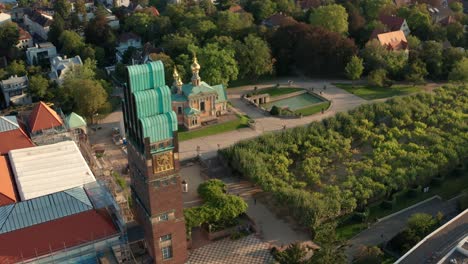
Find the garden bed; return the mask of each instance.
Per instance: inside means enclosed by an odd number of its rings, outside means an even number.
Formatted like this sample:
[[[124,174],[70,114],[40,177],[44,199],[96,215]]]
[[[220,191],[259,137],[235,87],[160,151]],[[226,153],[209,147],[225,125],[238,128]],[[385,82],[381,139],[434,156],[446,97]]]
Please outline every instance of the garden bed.
[[[249,127],[249,118],[244,115],[242,116],[237,116],[237,120],[229,121],[224,123],[220,123],[203,127],[199,129],[190,131],[179,131],[178,135],[179,137],[179,142],[196,138],[218,134],[242,128]]]

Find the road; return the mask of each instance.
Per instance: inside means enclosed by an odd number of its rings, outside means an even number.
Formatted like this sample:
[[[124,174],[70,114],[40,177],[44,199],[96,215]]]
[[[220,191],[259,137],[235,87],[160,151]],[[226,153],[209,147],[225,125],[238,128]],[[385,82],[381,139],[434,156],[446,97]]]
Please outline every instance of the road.
[[[362,245],[366,245],[375,246],[386,242],[396,235],[399,232],[403,230],[406,226],[407,221],[412,214],[417,213],[427,213],[435,216],[438,212],[442,212],[444,216],[449,216],[453,217],[457,210],[457,201],[454,199],[448,201],[444,201],[439,198],[431,200],[386,219],[375,223],[366,230],[363,231],[347,242],[351,246],[346,249],[346,254],[350,261]]]

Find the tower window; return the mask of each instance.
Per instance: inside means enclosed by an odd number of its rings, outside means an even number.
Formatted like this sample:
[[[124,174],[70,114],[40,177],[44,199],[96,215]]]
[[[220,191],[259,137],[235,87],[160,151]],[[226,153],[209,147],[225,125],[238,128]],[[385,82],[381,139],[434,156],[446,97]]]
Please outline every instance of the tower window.
[[[200,111],[204,112],[205,110],[205,102],[200,102]]]
[[[169,219],[169,215],[166,213],[163,214],[159,216],[159,221],[168,221]]]
[[[172,238],[171,234],[168,234],[160,237],[160,242],[168,241],[172,239]]]
[[[182,114],[182,108],[180,105],[178,108],[178,114]]]
[[[160,250],[162,251],[162,256],[163,260],[172,258],[172,246],[166,246],[168,247],[164,247]]]

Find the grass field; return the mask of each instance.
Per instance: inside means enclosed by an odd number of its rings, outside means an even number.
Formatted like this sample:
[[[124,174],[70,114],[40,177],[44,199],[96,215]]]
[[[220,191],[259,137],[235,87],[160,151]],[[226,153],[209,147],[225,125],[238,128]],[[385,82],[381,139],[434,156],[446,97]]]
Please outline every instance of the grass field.
[[[390,87],[379,87],[368,85],[357,85],[338,83],[333,84],[339,88],[343,89],[362,98],[367,100],[371,100],[391,97],[394,96],[408,95],[409,94],[421,91],[422,87],[421,86],[401,85],[394,85]]]
[[[205,136],[213,135],[230,131],[235,130],[241,128],[248,127],[248,123],[249,119],[247,116],[237,116],[239,117],[235,120],[219,124],[212,125],[207,127],[191,131],[183,131],[179,132],[178,137],[179,135],[179,141],[183,141]]]
[[[329,102],[321,102],[323,103],[316,104],[310,107],[303,108],[295,111],[295,113],[300,114],[304,115],[302,116],[307,116],[315,114],[321,111],[322,109],[327,110],[330,106],[331,103]]]
[[[268,93],[271,96],[269,97],[274,97],[283,95],[304,90],[303,88],[291,87],[281,87],[277,88],[276,87],[272,87],[268,88],[260,89],[253,93],[262,94]]]

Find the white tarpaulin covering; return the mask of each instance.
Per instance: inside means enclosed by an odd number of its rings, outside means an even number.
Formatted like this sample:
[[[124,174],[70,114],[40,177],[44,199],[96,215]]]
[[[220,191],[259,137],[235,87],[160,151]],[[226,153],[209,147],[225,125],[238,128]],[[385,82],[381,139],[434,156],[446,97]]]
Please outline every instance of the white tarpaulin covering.
[[[94,176],[87,164],[76,144],[72,140],[49,145],[13,150],[9,151],[9,155],[17,186],[21,200],[26,200],[84,185],[84,184],[96,181]]]

